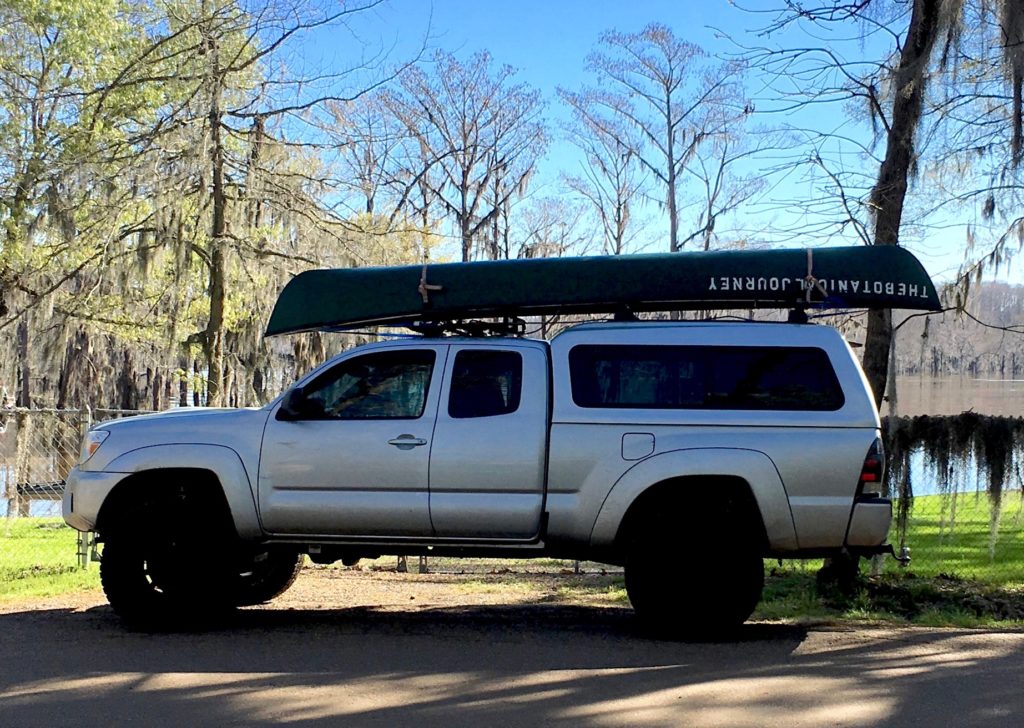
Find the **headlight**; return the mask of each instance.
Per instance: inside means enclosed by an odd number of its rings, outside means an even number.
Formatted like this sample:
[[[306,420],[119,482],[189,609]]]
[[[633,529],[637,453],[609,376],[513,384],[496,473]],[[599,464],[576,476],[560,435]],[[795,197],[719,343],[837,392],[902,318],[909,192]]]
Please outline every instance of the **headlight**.
[[[79,464],[82,464],[89,460],[111,433],[105,430],[90,430],[85,437],[81,448]]]

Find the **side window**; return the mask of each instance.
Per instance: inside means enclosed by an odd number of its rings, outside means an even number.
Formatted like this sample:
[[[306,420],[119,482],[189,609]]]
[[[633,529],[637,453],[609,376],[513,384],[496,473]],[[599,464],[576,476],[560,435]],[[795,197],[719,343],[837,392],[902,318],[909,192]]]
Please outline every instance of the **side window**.
[[[578,405],[588,407],[657,408],[672,407],[702,407],[704,402],[704,363],[697,347],[619,346],[583,346],[574,348],[570,354],[573,396]]]
[[[422,416],[425,406],[436,354],[428,349],[371,353],[342,362],[307,386],[303,403],[307,419],[415,419]]]
[[[822,349],[803,347],[656,346],[577,346],[569,354],[573,400],[580,407],[615,408],[833,411],[844,406],[844,396],[827,354]]]
[[[458,352],[454,361],[448,408],[449,416],[453,418],[476,418],[510,414],[518,409],[521,397],[522,375],[522,357],[518,352],[493,350],[464,350]]]
[[[822,350],[813,348],[753,347],[722,347],[713,356],[715,363],[710,372],[706,406],[723,409],[780,410],[804,410],[815,411],[839,409],[845,401],[828,357]]]

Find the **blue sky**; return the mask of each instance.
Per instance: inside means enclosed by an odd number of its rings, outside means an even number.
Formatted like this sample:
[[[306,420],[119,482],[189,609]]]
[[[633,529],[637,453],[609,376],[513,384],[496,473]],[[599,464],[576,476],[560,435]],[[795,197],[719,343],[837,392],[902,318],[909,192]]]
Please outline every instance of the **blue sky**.
[[[747,44],[779,44],[787,39],[758,37],[754,32],[771,20],[769,15],[745,12],[725,0],[635,0],[629,2],[598,0],[519,0],[515,2],[489,2],[485,0],[392,0],[353,20],[351,38],[338,33],[314,38],[314,47],[306,47],[302,55],[333,66],[352,63],[361,54],[385,51],[393,62],[413,55],[422,43],[464,57],[486,48],[498,63],[511,65],[518,70],[517,79],[540,89],[549,105],[547,117],[556,123],[564,113],[555,96],[557,86],[575,88],[591,81],[583,66],[603,30],[638,31],[652,20],[668,25],[676,34],[714,54],[725,54],[736,48],[719,30]],[[903,241],[915,252],[936,279],[952,278],[963,259],[962,245],[965,235],[962,219],[952,219],[947,228]],[[558,172],[571,170],[578,160],[570,145],[555,138],[530,193],[537,195],[559,194]],[[768,200],[729,221],[735,231],[749,233],[785,225],[796,213],[782,212]],[[845,120],[842,107],[821,107],[797,120],[801,126],[811,125],[863,137],[868,132]],[[856,29],[844,29],[812,39],[801,38],[802,43],[825,44],[843,49],[848,56],[877,51],[857,38]],[[821,195],[801,174],[791,174],[776,184],[773,195],[778,198]],[[652,226],[646,250],[657,249],[658,241],[668,237],[660,222]],[[773,244],[801,244],[778,233],[765,233],[763,239]],[[776,7],[782,3],[747,0],[744,8]],[[859,240],[850,234],[827,241],[836,244],[857,244]],[[1024,282],[1019,265],[1012,268],[1008,279]],[[869,159],[862,168],[869,179],[878,169]],[[776,115],[754,121],[759,124],[777,124],[781,119]],[[757,95],[758,78],[747,80],[751,95]],[[366,44],[361,51],[354,38]]]

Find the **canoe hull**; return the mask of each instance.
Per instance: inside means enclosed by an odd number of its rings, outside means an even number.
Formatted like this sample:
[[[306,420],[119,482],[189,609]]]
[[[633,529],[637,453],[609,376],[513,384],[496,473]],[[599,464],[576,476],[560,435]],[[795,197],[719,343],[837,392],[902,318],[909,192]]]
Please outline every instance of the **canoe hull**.
[[[316,330],[339,330],[383,324],[397,325],[493,317],[629,311],[808,307],[818,309],[895,308],[935,310],[941,306],[929,276],[914,256],[903,248],[883,246],[860,246],[806,250],[802,249],[712,252],[489,261],[412,266],[316,270],[304,271],[288,283],[280,295],[267,328],[267,335]]]

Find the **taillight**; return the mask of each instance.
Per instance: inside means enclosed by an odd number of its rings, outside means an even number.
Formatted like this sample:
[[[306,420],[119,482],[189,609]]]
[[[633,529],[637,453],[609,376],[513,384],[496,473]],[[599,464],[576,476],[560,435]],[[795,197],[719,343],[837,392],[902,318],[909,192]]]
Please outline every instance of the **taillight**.
[[[864,461],[858,484],[858,495],[864,495],[866,490],[875,491],[880,491],[884,472],[885,461],[884,446],[880,438],[876,438],[870,447]]]

